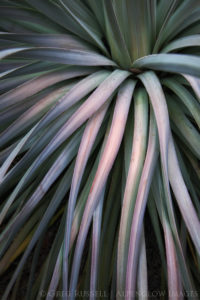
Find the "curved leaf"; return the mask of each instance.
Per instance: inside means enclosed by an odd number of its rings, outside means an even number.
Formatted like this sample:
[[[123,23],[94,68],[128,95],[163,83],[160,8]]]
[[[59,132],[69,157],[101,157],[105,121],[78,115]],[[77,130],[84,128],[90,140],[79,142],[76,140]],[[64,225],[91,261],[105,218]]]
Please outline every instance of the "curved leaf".
[[[85,241],[86,237],[93,214],[98,204],[100,199],[100,195],[104,187],[109,173],[111,169],[119,149],[123,135],[127,118],[129,108],[132,97],[133,90],[134,86],[132,81],[126,81],[122,86],[119,91],[117,99],[112,122],[109,134],[104,148],[102,153],[97,171],[93,182],[83,215],[79,233],[77,241],[73,260],[72,271],[69,290],[72,296],[72,299],[74,299],[74,292],[76,287],[77,281],[80,265],[80,259]]]
[[[130,157],[129,166],[123,198],[121,215],[120,222],[118,242],[117,265],[117,288],[119,292],[123,292],[125,288],[125,277],[127,258],[128,255],[129,239],[131,228],[131,224],[134,208],[136,198],[141,175],[146,152],[146,148],[148,136],[148,100],[147,95],[145,91],[141,89],[134,96],[134,128],[133,133],[132,152]],[[128,138],[130,139],[130,135]]]
[[[179,49],[183,48],[196,46],[200,46],[200,35],[190,35],[192,36],[188,36],[181,38],[175,40],[170,43],[162,49],[161,53],[166,53]]]
[[[116,66],[116,63],[104,56],[95,52],[88,50],[89,51],[83,50],[73,50],[45,47],[32,48],[34,47],[30,48],[20,48],[15,50],[14,54],[17,53],[15,56],[21,58],[36,59],[44,61],[48,61],[52,62],[61,63],[65,65],[92,66]],[[9,52],[4,54],[4,52],[1,54],[7,57],[8,56],[13,56],[13,52],[11,53]]]
[[[133,299],[135,297],[136,279],[136,275],[137,269],[140,244],[142,230],[142,226],[144,214],[148,196],[150,186],[152,179],[153,173],[158,157],[159,152],[158,145],[157,126],[154,118],[153,111],[151,111],[150,123],[149,134],[149,138],[147,152],[141,177],[137,195],[133,216],[131,228],[129,248],[128,255],[126,277],[126,290],[127,294],[125,298],[127,299]]]
[[[150,69],[169,72],[176,73],[183,73],[195,76],[200,76],[200,58],[197,56],[178,54],[153,54],[155,55],[150,55],[139,59],[134,62],[133,64],[133,68],[144,69]]]

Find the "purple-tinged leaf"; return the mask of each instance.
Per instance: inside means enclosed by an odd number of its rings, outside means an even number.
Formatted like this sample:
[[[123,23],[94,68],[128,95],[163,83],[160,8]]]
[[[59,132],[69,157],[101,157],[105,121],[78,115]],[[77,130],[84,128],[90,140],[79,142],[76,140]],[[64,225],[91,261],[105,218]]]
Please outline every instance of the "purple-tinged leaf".
[[[23,224],[33,210],[38,204],[42,198],[51,186],[70,162],[76,154],[79,144],[81,138],[82,130],[81,128],[76,134],[70,141],[55,161],[32,195],[29,198],[21,209],[19,213],[15,216],[14,220],[7,229],[7,233],[10,232],[12,236],[15,231],[19,230],[19,229]],[[15,199],[15,192],[13,198],[11,193],[11,196],[9,200],[9,207]],[[32,165],[25,174],[25,177],[31,171]],[[18,188],[16,192],[18,192]],[[22,182],[23,185],[23,179]]]
[[[176,240],[177,250],[179,254],[179,258],[181,263],[182,270],[184,270],[184,283],[186,288],[192,289],[192,285],[190,276],[188,274],[188,269],[186,263],[185,258],[183,254],[175,220],[174,212],[171,195],[169,184],[168,167],[168,147],[170,135],[171,133],[170,128],[168,111],[165,96],[162,89],[161,85],[155,73],[151,72],[146,72],[139,76],[146,88],[150,98],[153,108],[157,125],[158,131],[161,159],[162,175],[163,181],[164,191],[168,213],[172,231]]]
[[[148,137],[148,98],[145,90],[140,89],[137,93],[134,94],[134,126],[133,135],[132,150],[129,163],[129,167],[126,181],[122,204],[122,209],[120,223],[118,243],[117,264],[117,287],[118,291],[123,292],[125,288],[125,284],[126,268],[128,252],[130,233],[134,207],[141,175],[145,158],[146,153],[146,149]],[[127,138],[130,139],[130,134]]]
[[[168,284],[168,299],[171,300],[176,300],[183,299],[181,295],[182,295],[182,289],[180,279],[180,277],[177,259],[175,246],[172,233],[169,225],[166,220],[167,219],[163,219],[163,226],[165,242],[167,260],[167,264]]]
[[[47,145],[34,162],[33,168],[35,171],[42,162],[43,162],[68,138],[86,121],[95,113],[100,109],[117,88],[130,74],[129,72],[120,70],[115,70],[111,75],[106,78],[99,86],[88,98],[76,111],[67,122],[63,125],[55,136],[48,145]]]
[[[146,248],[144,232],[144,227],[142,231],[140,250],[138,268],[137,284],[138,290],[138,299],[141,300],[147,300],[148,298],[148,286],[147,269],[147,265]]]
[[[138,190],[132,221],[130,239],[129,247],[127,264],[126,281],[126,292],[127,294],[125,298],[127,300],[131,300],[135,295],[136,281],[138,262],[139,253],[140,245],[142,230],[143,220],[147,201],[150,185],[152,180],[153,174],[158,157],[159,152],[158,141],[157,128],[156,123],[154,117],[153,111],[151,109],[149,136],[147,152],[142,173]]]
[[[170,183],[176,199],[182,215],[193,242],[199,255],[200,255],[200,238],[199,234],[200,230],[200,223],[189,194],[181,173],[176,153],[172,137],[170,139],[169,146],[168,159],[169,177]]]
[[[100,198],[99,203],[93,215],[93,222],[92,241],[92,250],[91,265],[90,284],[90,300],[96,300],[95,293],[97,289],[97,279],[98,269],[100,250],[100,239],[101,231],[102,215],[103,203],[104,195],[105,191],[103,191],[101,195],[102,200]]]
[[[46,88],[54,84],[64,80],[86,75],[92,72],[94,70],[91,68],[74,67],[70,67],[65,70],[59,71],[55,71],[44,75],[38,76],[38,77],[31,80],[0,96],[0,110],[2,110],[10,106],[20,102]]]
[[[197,98],[199,101],[200,103],[200,78],[193,76],[185,74],[183,74],[183,75],[190,84],[192,87],[197,97]]]
[[[16,183],[18,183],[13,193],[15,193],[15,190],[18,190],[17,194],[20,190],[19,186],[23,187],[25,182],[27,185],[27,179],[24,178],[27,177],[27,167],[31,166],[36,158],[49,143],[56,134],[61,127],[70,117],[76,110],[81,104],[77,104],[68,110],[46,128],[42,128],[36,135],[32,136],[33,134],[30,137],[27,141],[27,146],[23,150],[28,152],[24,155],[21,159],[6,175],[0,187],[0,192],[2,195],[6,193],[6,191],[10,190]],[[32,181],[32,177],[37,169],[32,168],[29,175],[30,177],[28,181],[29,185]],[[35,132],[34,129],[33,133]],[[10,150],[10,148],[7,149]]]
[[[56,89],[52,92],[45,95],[28,109],[23,113],[22,113],[18,119],[11,123],[11,125],[6,128],[0,135],[1,146],[2,146],[8,143],[15,138],[23,134],[23,133],[37,122],[37,126],[34,126],[35,129],[34,134],[35,134],[40,131],[37,129],[40,120],[45,113],[52,106],[62,97],[63,93],[63,88],[59,88],[61,89]],[[70,85],[69,84],[68,89],[70,89]],[[66,84],[66,88],[67,90],[67,86]],[[14,110],[13,107],[12,110]]]
[[[34,126],[20,141],[17,145],[12,151],[9,155],[7,159],[4,162],[0,169],[0,183],[1,183],[7,171],[14,160],[22,148],[33,131],[34,130]]]
[[[106,183],[107,178],[112,167],[119,149],[123,136],[124,132],[129,109],[132,97],[134,86],[134,84],[131,80],[126,82],[120,87],[117,98],[112,122],[105,146],[102,153],[97,171],[87,200],[84,212],[76,245],[73,261],[71,278],[69,291],[70,291],[72,296],[71,299],[74,299],[74,293],[77,283],[82,253],[85,241],[89,228],[92,218],[94,212],[99,202],[102,191]]]
[[[61,114],[88,94],[92,91],[104,81],[111,73],[105,70],[106,71],[101,71],[95,72],[92,74],[81,80],[64,95],[58,102],[45,116],[41,121],[39,125],[36,130],[36,132],[40,130],[44,125],[46,126],[50,123]]]
[[[27,49],[27,47],[20,48],[18,47],[19,48],[15,48],[0,50],[0,60],[8,56],[19,52]]]
[[[80,226],[82,217],[84,210],[85,204],[87,200],[92,184],[93,181],[95,176],[99,161],[100,154],[99,152],[96,158],[91,171],[85,185],[78,198],[76,207],[75,207],[73,220],[71,228],[70,240],[69,247],[69,251],[71,251],[79,231]]]
[[[53,273],[53,274],[48,290],[46,300],[52,300],[52,294],[55,293],[58,286],[61,273],[62,257],[62,249],[60,249],[55,266]]]
[[[72,181],[68,203],[67,215],[65,229],[64,247],[63,262],[63,288],[66,292],[68,290],[67,286],[68,282],[68,258],[70,247],[70,241],[72,222],[74,214],[74,210],[79,189],[84,170],[86,166],[89,157],[94,143],[100,127],[108,107],[108,103],[105,103],[103,107],[93,116],[89,119],[82,137],[81,143],[79,149],[76,160]]]
[[[32,34],[34,33],[26,34],[18,34],[8,33],[2,32],[4,33],[0,33],[0,39],[4,39],[21,43],[28,43],[26,44],[42,47],[51,47],[67,49],[86,50],[91,50],[93,49],[90,44],[85,42],[77,37],[69,34]]]
[[[32,47],[27,49],[21,48],[17,51],[5,54],[3,51],[2,55],[7,56],[21,58],[35,59],[43,61],[47,61],[64,64],[68,65],[89,66],[117,66],[115,62],[107,58],[107,57],[92,51],[88,50],[71,50],[58,48],[42,47]]]
[[[6,298],[9,294],[12,287],[15,282],[19,272],[20,272],[23,267],[23,266],[36,243],[41,236],[49,222],[51,218],[56,211],[62,200],[64,196],[68,190],[70,186],[71,180],[74,164],[72,163],[66,172],[61,181],[53,197],[51,202],[43,216],[30,242],[21,259],[14,273],[12,278],[7,287],[4,295],[6,300]]]

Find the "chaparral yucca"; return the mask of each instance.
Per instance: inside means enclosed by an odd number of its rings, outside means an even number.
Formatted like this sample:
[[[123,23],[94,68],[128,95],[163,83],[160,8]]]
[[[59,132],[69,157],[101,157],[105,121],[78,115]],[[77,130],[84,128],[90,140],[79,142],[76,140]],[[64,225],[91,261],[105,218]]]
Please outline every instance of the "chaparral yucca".
[[[24,299],[56,298],[115,299],[148,299],[148,274],[146,244],[147,234],[143,223],[148,213],[154,230],[162,264],[162,285],[157,289],[169,291],[165,299],[183,299],[185,294],[190,299],[198,299],[200,259],[200,225],[199,221],[200,207],[200,170],[199,166],[200,146],[200,0],[1,0],[0,7],[0,91],[0,163],[1,201],[0,270],[3,277],[8,268],[15,268],[1,299],[18,299],[24,270],[28,274]],[[41,262],[40,255],[46,235],[52,229],[55,233],[52,242]],[[29,258],[29,267],[25,266]]]

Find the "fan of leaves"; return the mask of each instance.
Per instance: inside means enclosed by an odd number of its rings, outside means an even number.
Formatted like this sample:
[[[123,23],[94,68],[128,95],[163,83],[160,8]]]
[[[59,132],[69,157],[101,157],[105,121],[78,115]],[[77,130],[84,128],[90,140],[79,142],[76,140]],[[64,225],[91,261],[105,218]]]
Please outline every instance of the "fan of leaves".
[[[200,187],[199,183],[200,175],[199,161],[200,153],[200,0],[20,0],[1,0],[0,7],[0,167],[1,197],[0,222],[1,226],[0,245],[0,270],[2,275],[18,257],[18,263],[1,299],[17,299],[20,286],[20,279],[29,257],[31,261],[25,299],[56,298],[56,291],[63,291],[62,298],[73,299],[86,290],[90,299],[101,298],[101,292],[114,299],[132,299],[137,295],[139,299],[148,294],[147,265],[144,220],[145,214],[148,210],[154,230],[162,263],[163,285],[160,289],[168,288],[168,299],[198,298],[197,288],[199,284],[200,254]],[[43,262],[39,259],[45,236],[53,227],[57,226],[55,236]]]

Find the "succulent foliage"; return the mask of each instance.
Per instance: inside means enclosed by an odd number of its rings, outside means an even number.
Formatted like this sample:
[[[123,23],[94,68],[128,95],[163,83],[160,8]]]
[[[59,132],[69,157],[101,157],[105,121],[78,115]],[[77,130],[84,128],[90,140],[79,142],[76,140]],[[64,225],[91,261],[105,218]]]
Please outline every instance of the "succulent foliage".
[[[51,298],[56,291],[63,291],[62,299],[73,299],[81,297],[83,291],[88,291],[86,299],[102,299],[101,292],[107,298],[128,300],[148,294],[148,275],[150,262],[146,252],[147,233],[144,221],[148,213],[162,263],[161,282],[160,290],[166,290],[166,299],[183,299],[182,295],[187,295],[188,299],[198,299],[198,295],[190,292],[196,291],[200,283],[200,219],[200,170],[199,166],[200,146],[200,0],[0,0],[0,11],[0,191],[1,195],[0,210],[1,233],[0,238],[0,271],[3,276],[8,269],[16,266],[1,299],[19,299],[20,284],[27,262],[31,260],[24,299],[34,299]],[[54,235],[43,260],[39,259],[47,233],[53,229]]]

